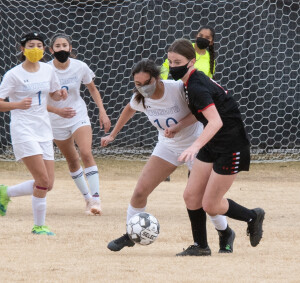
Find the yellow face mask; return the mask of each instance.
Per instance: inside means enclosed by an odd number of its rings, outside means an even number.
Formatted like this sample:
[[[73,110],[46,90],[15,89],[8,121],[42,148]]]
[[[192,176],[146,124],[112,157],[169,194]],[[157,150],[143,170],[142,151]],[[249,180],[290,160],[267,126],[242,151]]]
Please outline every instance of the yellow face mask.
[[[25,47],[24,55],[30,62],[35,63],[39,61],[39,60],[43,58],[43,54],[44,52],[43,50],[36,47],[31,49],[26,49]]]

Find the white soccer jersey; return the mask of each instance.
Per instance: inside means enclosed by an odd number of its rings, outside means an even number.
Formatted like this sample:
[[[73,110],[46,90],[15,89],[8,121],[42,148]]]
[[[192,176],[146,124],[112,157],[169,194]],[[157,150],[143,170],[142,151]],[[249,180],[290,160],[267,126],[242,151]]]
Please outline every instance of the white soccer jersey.
[[[10,127],[12,144],[22,143],[28,141],[32,141],[45,142],[53,139],[51,126],[47,109],[47,100],[49,96],[49,92],[53,92],[60,89],[60,83],[52,67],[48,64],[39,62],[40,68],[37,72],[28,72],[20,64],[10,70],[4,75],[0,88],[0,98],[4,99],[8,97],[10,102],[19,102],[25,98],[32,97],[32,104],[30,108],[25,110],[19,109],[11,110],[11,120]]]
[[[138,103],[135,99],[135,94],[131,97],[130,105],[132,109],[143,112],[146,114],[149,120],[157,129],[159,133],[158,138],[159,141],[165,143],[170,149],[179,150],[183,150],[190,146],[201,133],[203,128],[202,123],[197,122],[185,128],[176,134],[174,138],[166,138],[164,135],[164,129],[173,125],[176,124],[190,113],[191,113],[185,100],[185,95],[182,81],[166,80],[162,80],[165,89],[163,97],[156,100],[149,98],[145,98],[145,109],[142,103]]]
[[[53,60],[48,63],[54,68],[54,69],[60,81],[61,88],[65,88],[68,92],[68,98],[64,101],[49,101],[49,105],[51,105],[58,108],[71,107],[76,110],[76,115],[71,118],[64,118],[58,115],[53,113],[49,113],[52,128],[62,128],[69,127],[75,124],[84,119],[88,116],[87,111],[86,105],[84,101],[80,95],[80,89],[81,83],[86,84],[90,84],[95,76],[92,70],[88,67],[86,63],[72,58],[70,58],[70,63],[68,68],[64,70],[56,69],[53,63]]]

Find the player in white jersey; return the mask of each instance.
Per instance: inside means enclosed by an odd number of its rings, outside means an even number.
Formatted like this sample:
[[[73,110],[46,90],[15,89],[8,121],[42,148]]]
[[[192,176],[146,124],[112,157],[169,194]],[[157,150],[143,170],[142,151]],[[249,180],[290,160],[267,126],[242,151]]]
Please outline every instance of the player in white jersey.
[[[53,131],[54,141],[66,158],[70,172],[72,178],[85,199],[86,203],[86,215],[101,215],[101,211],[99,191],[99,175],[97,166],[93,157],[91,149],[92,143],[92,130],[90,121],[88,116],[86,104],[80,95],[80,89],[81,83],[86,85],[100,112],[99,116],[100,126],[107,133],[110,128],[111,124],[103,105],[100,94],[93,81],[95,75],[91,69],[83,62],[72,58],[69,58],[72,50],[72,46],[70,37],[64,34],[58,34],[53,36],[50,43],[50,52],[56,57],[48,63],[53,67],[60,81],[61,88],[68,90],[68,98],[64,101],[49,101],[48,106],[48,110],[50,112],[50,120]],[[79,156],[75,147],[74,141],[79,149],[82,161],[85,167],[84,172],[80,164]],[[84,175],[86,176],[89,186],[87,184]]]
[[[38,62],[43,56],[45,46],[43,36],[37,32],[33,32],[25,35],[21,38],[22,63],[13,68],[6,73],[0,86],[0,111],[11,111],[11,120],[10,127],[12,144],[16,160],[22,160],[32,175],[34,179],[14,186],[8,186],[0,185],[0,215],[5,216],[8,203],[11,197],[27,195],[32,195],[32,204],[34,220],[34,226],[31,233],[38,234],[54,235],[45,224],[46,210],[46,193],[52,189],[54,181],[54,168],[53,137],[49,117],[47,110],[47,101],[67,99],[67,91],[61,90],[59,81],[52,67],[46,63]],[[9,102],[3,100],[8,98]]]
[[[132,97],[130,103],[126,106],[121,114],[115,127],[110,135],[101,139],[101,145],[106,146],[113,141],[118,133],[137,110],[145,113],[150,121],[158,130],[158,141],[153,151],[152,155],[145,166],[138,181],[127,210],[127,223],[134,214],[145,211],[148,197],[154,189],[172,173],[177,167],[183,163],[178,161],[178,158],[184,150],[190,146],[197,138],[201,134],[203,126],[193,118],[185,100],[185,95],[182,82],[178,82],[170,80],[160,81],[160,69],[152,60],[141,60],[133,69],[132,73],[135,85],[135,93]],[[124,235],[108,244],[108,248],[113,251],[119,251],[126,246],[131,247],[135,245],[125,233]],[[224,230],[227,226],[227,222],[225,216],[216,216],[211,219],[217,230]],[[172,138],[167,138],[165,135],[171,136],[167,129],[176,123],[176,135]],[[220,247],[220,252],[228,252],[224,247]],[[190,170],[192,166],[192,162],[188,162],[187,165]]]

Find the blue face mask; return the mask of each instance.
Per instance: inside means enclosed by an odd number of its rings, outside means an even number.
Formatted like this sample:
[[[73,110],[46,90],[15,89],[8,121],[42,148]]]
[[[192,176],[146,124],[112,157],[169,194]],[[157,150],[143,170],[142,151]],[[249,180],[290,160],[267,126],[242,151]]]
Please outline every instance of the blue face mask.
[[[153,95],[156,89],[156,80],[153,84],[149,84],[144,86],[136,87],[136,88],[139,92],[144,98],[151,98]]]

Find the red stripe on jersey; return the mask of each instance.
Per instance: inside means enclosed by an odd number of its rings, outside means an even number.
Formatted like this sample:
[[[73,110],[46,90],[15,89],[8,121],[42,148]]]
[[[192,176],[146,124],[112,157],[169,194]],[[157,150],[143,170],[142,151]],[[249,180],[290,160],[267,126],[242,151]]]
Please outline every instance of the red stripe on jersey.
[[[187,87],[188,86],[188,82],[190,77],[196,70],[195,68],[194,71],[193,69],[189,75],[188,79],[187,79],[186,83],[183,84]]]
[[[232,156],[240,155],[240,152],[236,152],[232,154],[234,155]]]
[[[210,104],[204,108],[200,110],[198,110],[198,113],[200,113],[210,107],[216,104],[212,103]]]

